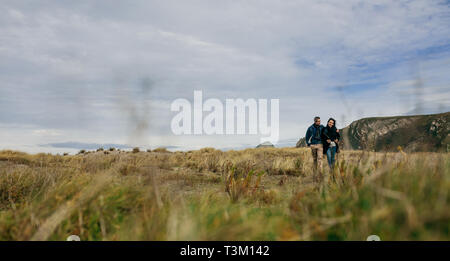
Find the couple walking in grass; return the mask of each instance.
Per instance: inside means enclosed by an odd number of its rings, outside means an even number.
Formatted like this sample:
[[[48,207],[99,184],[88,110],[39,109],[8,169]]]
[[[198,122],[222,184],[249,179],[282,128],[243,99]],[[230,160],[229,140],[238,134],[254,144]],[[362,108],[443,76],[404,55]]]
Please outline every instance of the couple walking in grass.
[[[328,120],[326,126],[321,125],[321,121],[320,117],[315,117],[314,122],[307,130],[305,138],[307,146],[311,148],[312,154],[314,160],[314,164],[315,172],[321,172],[322,168],[322,159],[323,155],[326,155],[328,164],[331,170],[333,170],[335,162],[336,155],[339,151],[339,146],[338,144],[340,137],[339,131],[336,127],[336,123],[335,119],[331,118]]]

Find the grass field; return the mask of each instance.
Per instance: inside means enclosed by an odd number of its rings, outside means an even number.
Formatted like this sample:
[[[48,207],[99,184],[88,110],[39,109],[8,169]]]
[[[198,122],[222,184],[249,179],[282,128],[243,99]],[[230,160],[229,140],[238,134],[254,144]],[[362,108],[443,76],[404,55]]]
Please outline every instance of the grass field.
[[[445,153],[383,153],[352,151],[344,151],[340,153],[335,173],[330,173],[324,163],[325,177],[322,183],[313,182],[312,158],[307,148],[270,148],[223,152],[209,148],[198,151],[182,152],[169,152],[162,149],[149,152],[102,151],[65,156],[44,154],[31,155],[12,151],[0,151],[0,240],[65,240],[70,234],[77,234],[84,240],[364,240],[371,234],[379,235],[382,240],[450,240],[450,155]]]

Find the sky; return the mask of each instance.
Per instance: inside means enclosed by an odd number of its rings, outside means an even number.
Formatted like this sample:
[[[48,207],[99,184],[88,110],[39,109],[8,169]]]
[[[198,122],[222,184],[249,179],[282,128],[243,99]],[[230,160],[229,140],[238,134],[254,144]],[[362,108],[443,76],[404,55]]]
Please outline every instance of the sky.
[[[278,146],[292,146],[304,135],[314,116],[337,118],[337,127],[344,127],[353,121],[365,117],[435,113],[450,111],[450,1],[419,0],[399,1],[332,1],[328,0],[314,1],[293,0],[275,1],[254,0],[224,1],[199,0],[185,1],[132,1],[0,0],[0,120],[0,149],[11,149],[29,152],[74,153],[84,147],[89,149],[101,146],[189,149],[212,147],[224,149],[256,146],[259,142],[259,135],[174,135],[170,128],[171,120],[177,113],[170,110],[171,102],[180,98],[192,101],[194,90],[202,90],[204,99],[279,99],[280,113],[280,140]]]

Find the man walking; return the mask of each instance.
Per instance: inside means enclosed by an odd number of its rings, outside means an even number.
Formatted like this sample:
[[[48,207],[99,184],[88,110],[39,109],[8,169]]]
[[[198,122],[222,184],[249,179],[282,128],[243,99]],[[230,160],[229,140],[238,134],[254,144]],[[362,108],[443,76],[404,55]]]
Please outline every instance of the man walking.
[[[307,129],[306,135],[305,137],[307,146],[311,148],[311,150],[314,162],[314,181],[317,181],[317,174],[322,172],[322,164],[323,146],[321,138],[322,132],[324,127],[321,123],[320,117],[316,116],[314,119],[314,123]]]

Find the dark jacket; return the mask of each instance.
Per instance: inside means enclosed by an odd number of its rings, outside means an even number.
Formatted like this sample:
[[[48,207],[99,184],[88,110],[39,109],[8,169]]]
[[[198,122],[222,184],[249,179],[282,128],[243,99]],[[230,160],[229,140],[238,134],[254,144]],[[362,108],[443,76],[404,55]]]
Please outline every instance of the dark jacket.
[[[334,126],[330,128],[328,125],[323,129],[322,134],[323,152],[323,154],[326,154],[330,144],[327,141],[327,139],[330,139],[332,141],[337,140],[335,139],[340,140],[340,135],[338,131],[337,133],[337,128]],[[336,147],[336,151],[338,154],[339,150],[339,146],[337,142]]]
[[[317,126],[314,124],[312,124],[307,130],[305,138],[306,142],[306,143],[308,146],[312,144],[321,144],[322,142],[322,132],[324,128],[324,126],[322,125]]]

